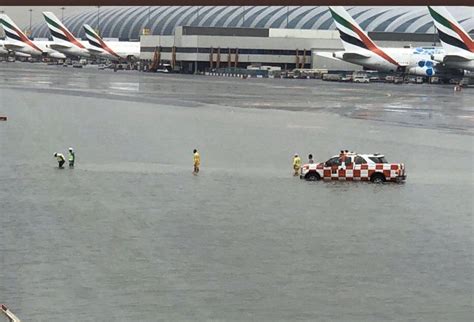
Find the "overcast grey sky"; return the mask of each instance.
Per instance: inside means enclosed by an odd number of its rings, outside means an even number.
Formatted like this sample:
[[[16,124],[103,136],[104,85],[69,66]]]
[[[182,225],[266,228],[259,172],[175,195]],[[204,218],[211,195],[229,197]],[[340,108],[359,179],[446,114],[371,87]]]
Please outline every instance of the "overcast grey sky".
[[[32,24],[40,22],[44,22],[42,14],[43,11],[50,11],[57,15],[61,20],[61,12],[62,14],[61,6],[3,6],[5,7],[0,6],[0,11],[4,11],[22,30],[29,27],[30,18],[30,14],[29,9],[32,9]],[[64,17],[92,8],[97,8],[92,6],[64,6]]]

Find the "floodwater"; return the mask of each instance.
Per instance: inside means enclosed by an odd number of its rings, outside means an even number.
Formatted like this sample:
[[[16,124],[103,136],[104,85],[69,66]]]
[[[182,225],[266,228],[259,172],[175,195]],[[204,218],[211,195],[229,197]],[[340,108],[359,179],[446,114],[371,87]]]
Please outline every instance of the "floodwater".
[[[316,80],[237,79],[72,69],[50,65],[0,64],[0,114],[9,118],[0,124],[0,300],[24,321],[183,321],[195,320],[254,321],[392,321],[471,321],[473,314],[473,155],[474,89],[454,93],[452,86],[324,83]],[[408,176],[406,184],[391,184],[306,182],[291,176],[291,157],[296,151],[304,157],[311,152],[319,162],[327,159],[341,149],[384,153],[389,161],[406,163]],[[77,151],[76,169],[57,169],[53,152],[65,153],[70,145]],[[192,176],[192,149],[201,151],[202,166],[200,175]]]

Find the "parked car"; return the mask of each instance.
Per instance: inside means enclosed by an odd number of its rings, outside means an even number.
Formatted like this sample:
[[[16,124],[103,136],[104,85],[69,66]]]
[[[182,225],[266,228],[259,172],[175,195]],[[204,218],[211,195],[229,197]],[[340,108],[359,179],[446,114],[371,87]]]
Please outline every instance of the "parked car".
[[[355,77],[354,75],[353,82],[356,83],[369,83],[370,81],[368,77],[364,75],[356,75]]]

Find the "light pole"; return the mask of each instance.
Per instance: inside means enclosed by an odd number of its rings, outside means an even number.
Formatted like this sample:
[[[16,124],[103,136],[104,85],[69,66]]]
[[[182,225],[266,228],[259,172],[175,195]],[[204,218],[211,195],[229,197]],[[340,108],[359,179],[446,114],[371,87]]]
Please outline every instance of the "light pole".
[[[150,28],[151,31],[150,19],[151,13],[151,8],[149,5],[148,10],[147,24],[147,28]]]
[[[30,8],[29,11],[30,12],[29,19],[29,29],[28,36],[31,36],[32,24],[32,13],[33,9]]]
[[[64,13],[65,7],[61,7],[62,14],[61,15],[61,22],[65,23],[64,22]]]
[[[288,30],[289,22],[289,6],[287,6],[286,22],[286,27]]]
[[[198,70],[198,52],[199,54],[198,47],[198,40],[199,36],[197,34],[196,36],[196,56],[194,70],[194,74],[197,74]],[[196,9],[196,26],[199,26],[199,6],[197,6]]]
[[[100,7],[98,4],[97,9],[97,32],[100,37]]]
[[[242,27],[244,27],[245,21],[245,6],[241,7],[243,8],[242,13]]]

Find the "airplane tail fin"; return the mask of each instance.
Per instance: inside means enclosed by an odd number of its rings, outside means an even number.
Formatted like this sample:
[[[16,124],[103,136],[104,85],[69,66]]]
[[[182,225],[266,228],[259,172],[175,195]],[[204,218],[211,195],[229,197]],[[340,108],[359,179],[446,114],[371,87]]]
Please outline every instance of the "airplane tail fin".
[[[94,49],[104,51],[117,58],[121,57],[111,49],[102,39],[90,25],[84,23],[83,27],[85,31],[86,36],[90,44]]]
[[[445,7],[439,6],[427,6],[431,15],[438,32],[440,40],[447,55],[454,55],[465,56],[474,53],[474,43],[472,39],[469,35],[463,28],[454,18]]]
[[[86,24],[84,24],[83,27],[84,28],[86,37],[90,44],[96,48],[100,49],[104,49],[103,48],[102,44],[103,42],[101,38],[90,25]]]
[[[343,44],[344,48],[347,52],[354,52],[368,50],[380,56],[394,65],[399,65],[396,61],[375,44],[372,40],[363,30],[359,25],[342,6],[329,6],[329,9],[337,28],[339,31],[341,40]]]
[[[22,42],[24,46],[25,44],[40,52],[41,54],[42,50],[37,47],[13,21],[8,15],[4,14],[0,14],[0,23],[4,30],[6,39],[10,41],[17,42]]]
[[[23,41],[28,38],[14,22],[5,14],[0,14],[0,22],[3,27],[5,34],[6,39],[12,40]]]
[[[83,49],[85,48],[71,33],[57,17],[51,12],[42,12],[52,37],[54,41],[61,43],[65,42]]]

